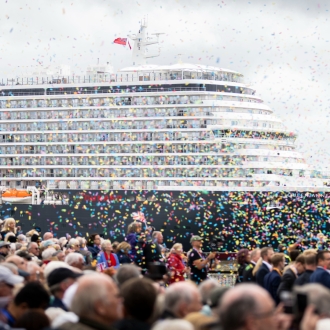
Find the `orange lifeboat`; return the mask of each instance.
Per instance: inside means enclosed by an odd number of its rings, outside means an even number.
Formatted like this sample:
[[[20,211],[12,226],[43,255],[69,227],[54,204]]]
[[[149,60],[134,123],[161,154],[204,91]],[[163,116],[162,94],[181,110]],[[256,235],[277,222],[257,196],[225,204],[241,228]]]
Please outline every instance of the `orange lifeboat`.
[[[32,201],[32,194],[24,190],[10,189],[2,193],[2,199],[4,202],[21,203],[28,203]]]

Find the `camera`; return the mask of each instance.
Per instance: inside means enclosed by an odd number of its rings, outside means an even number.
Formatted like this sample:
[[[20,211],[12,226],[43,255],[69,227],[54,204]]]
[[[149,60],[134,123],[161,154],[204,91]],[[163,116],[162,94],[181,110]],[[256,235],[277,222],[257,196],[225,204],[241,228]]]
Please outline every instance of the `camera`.
[[[215,252],[220,252],[221,249],[226,240],[225,236],[222,234],[218,236],[214,236],[210,241],[210,246],[209,244],[210,251]]]

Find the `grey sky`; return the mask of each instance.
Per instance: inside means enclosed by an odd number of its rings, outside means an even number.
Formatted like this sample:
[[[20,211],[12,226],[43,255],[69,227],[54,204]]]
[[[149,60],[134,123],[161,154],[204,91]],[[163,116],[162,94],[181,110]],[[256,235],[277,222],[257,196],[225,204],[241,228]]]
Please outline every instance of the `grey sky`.
[[[326,0],[314,1],[294,0],[266,1],[188,0],[136,0],[104,0],[46,0],[20,1],[0,0],[0,71],[2,77],[17,76],[28,71],[35,71],[36,66],[54,64],[69,64],[77,73],[85,70],[88,65],[97,63],[99,57],[101,63],[109,62],[117,69],[131,65],[131,50],[122,46],[113,44],[113,38],[126,36],[137,31],[140,19],[148,14],[149,32],[166,32],[161,37],[162,52],[160,57],[150,60],[150,63],[168,64],[177,62],[179,53],[184,62],[215,65],[244,73],[245,82],[256,88],[257,92],[283,121],[288,129],[298,132],[299,136],[297,143],[298,150],[304,152],[308,162],[318,166],[327,166],[330,159],[329,116],[330,91],[329,82],[330,48],[330,2]],[[158,50],[150,48],[150,53]]]

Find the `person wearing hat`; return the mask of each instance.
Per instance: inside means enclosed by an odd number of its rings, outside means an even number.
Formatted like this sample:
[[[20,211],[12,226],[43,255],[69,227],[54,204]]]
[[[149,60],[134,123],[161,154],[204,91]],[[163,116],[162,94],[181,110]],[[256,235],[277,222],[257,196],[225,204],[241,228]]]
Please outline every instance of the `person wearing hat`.
[[[192,236],[190,242],[192,246],[192,250],[189,251],[188,258],[188,265],[190,268],[191,280],[197,284],[198,284],[207,279],[208,269],[208,265],[211,260],[215,258],[215,253],[211,252],[206,258],[202,251],[202,244],[203,238],[199,236]]]
[[[6,267],[0,265],[0,297],[7,297],[12,298],[13,294],[14,285],[24,282],[24,278],[20,276],[14,274]]]
[[[77,273],[72,271],[73,270],[66,268],[62,267],[54,270],[48,275],[47,279],[47,283],[49,288],[52,295],[49,307],[56,307],[61,308],[66,311],[69,311],[65,305],[62,300],[66,291],[71,285],[75,283],[76,279],[82,275],[81,273]]]
[[[10,242],[8,242],[0,241],[0,255],[4,256],[2,257],[7,257],[10,251]]]

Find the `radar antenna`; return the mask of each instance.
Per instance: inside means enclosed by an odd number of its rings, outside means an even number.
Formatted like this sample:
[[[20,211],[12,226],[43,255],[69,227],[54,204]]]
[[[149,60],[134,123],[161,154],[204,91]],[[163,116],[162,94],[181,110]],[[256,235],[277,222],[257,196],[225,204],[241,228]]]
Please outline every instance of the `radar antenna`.
[[[146,59],[149,58],[158,57],[160,54],[160,47],[156,54],[148,54],[147,46],[153,45],[155,44],[159,44],[159,36],[165,33],[158,32],[151,34],[156,37],[149,37],[147,31],[147,27],[148,23],[145,17],[141,22],[139,32],[135,34],[128,35],[129,38],[134,41],[133,53],[132,57],[133,57],[133,66],[144,65],[146,64]]]

